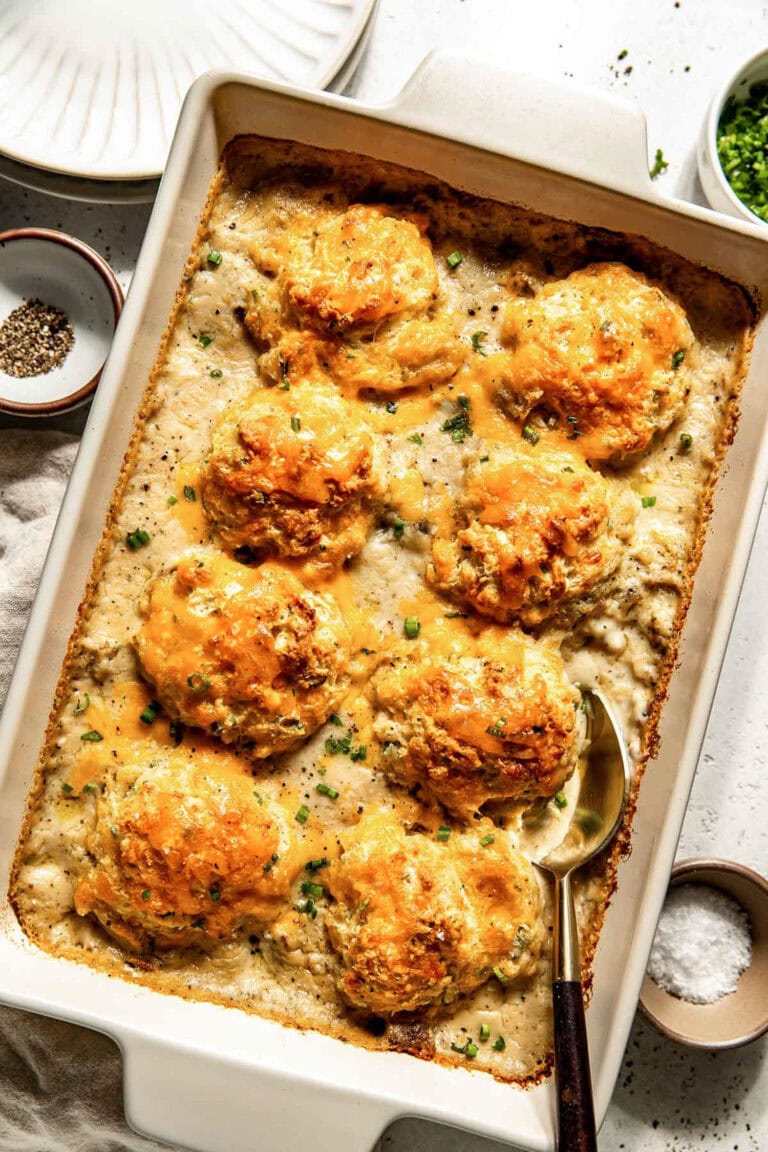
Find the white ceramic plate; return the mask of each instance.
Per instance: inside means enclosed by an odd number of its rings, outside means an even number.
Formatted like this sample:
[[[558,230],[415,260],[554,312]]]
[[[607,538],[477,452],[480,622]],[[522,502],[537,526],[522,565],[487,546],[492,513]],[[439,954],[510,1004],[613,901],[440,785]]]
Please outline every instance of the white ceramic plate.
[[[0,151],[14,160],[54,172],[102,180],[141,180],[161,174],[183,96],[194,79],[208,69],[226,67],[306,87],[324,87],[336,76],[364,30],[376,0],[118,0],[5,0],[0,6]]]

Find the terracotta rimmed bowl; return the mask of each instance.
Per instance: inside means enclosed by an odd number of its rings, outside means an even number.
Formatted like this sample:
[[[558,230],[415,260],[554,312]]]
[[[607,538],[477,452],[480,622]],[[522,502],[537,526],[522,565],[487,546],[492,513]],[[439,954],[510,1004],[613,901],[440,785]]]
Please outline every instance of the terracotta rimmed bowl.
[[[114,274],[102,257],[85,243],[65,233],[39,228],[21,228],[0,233],[0,324],[25,299],[39,299],[66,312],[75,335],[74,345],[61,365],[42,375],[20,378],[7,374],[0,369],[0,411],[25,416],[48,416],[72,409],[87,401],[95,391],[123,304],[123,294]]]
[[[669,889],[685,884],[702,884],[719,890],[737,901],[748,914],[752,936],[752,956],[750,965],[740,976],[735,991],[710,1004],[695,1004],[680,999],[661,989],[646,972],[641,990],[639,1007],[643,1015],[666,1037],[679,1043],[702,1049],[717,1050],[733,1048],[749,1043],[768,1032],[768,879],[743,865],[718,858],[701,858],[679,862],[672,870]]]

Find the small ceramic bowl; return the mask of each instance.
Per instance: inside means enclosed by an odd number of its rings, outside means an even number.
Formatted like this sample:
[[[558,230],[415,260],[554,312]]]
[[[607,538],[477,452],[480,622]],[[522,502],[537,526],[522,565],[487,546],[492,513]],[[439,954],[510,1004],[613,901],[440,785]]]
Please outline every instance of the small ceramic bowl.
[[[684,884],[702,884],[718,889],[738,902],[748,915],[752,934],[752,956],[750,966],[740,975],[735,991],[710,1004],[695,1004],[680,999],[661,989],[646,972],[641,991],[639,1006],[643,1015],[667,1038],[697,1048],[715,1050],[734,1048],[748,1043],[768,1032],[768,880],[752,870],[738,863],[714,858],[689,859],[674,866],[671,875],[669,889]]]
[[[717,146],[717,134],[719,122],[727,100],[732,96],[738,99],[745,97],[752,84],[768,80],[768,49],[762,49],[732,74],[716,93],[711,103],[699,137],[698,152],[698,171],[705,195],[710,205],[718,211],[767,227],[766,222],[751,211],[738,197],[731,187],[721,167]]]
[[[74,344],[61,365],[44,374],[27,377],[15,377],[0,370],[0,411],[24,416],[48,416],[66,411],[86,402],[95,391],[123,303],[123,294],[114,274],[101,256],[83,242],[64,233],[40,228],[22,228],[0,233],[0,324],[26,299],[38,299],[65,312],[74,332]]]

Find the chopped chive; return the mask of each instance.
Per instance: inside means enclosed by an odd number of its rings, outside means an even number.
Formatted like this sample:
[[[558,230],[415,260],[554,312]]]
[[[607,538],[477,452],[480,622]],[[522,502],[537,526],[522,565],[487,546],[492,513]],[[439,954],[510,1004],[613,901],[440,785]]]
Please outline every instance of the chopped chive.
[[[207,263],[217,266],[221,264],[223,258],[221,252],[216,250],[211,250],[207,256]]]
[[[218,379],[222,377],[223,373],[222,369],[218,368],[212,368],[209,372],[210,378]]]
[[[671,364],[673,370],[677,370],[684,361],[686,353],[684,349],[679,349],[673,354]]]
[[[194,487],[190,485],[184,485],[183,490],[183,494],[185,499],[190,502],[196,502],[196,492]]]
[[[386,410],[388,414],[395,414],[397,411],[397,402],[389,400],[386,404]]]
[[[154,723],[160,711],[160,702],[152,700],[140,714],[140,721],[146,725],[150,725]]]
[[[150,890],[146,889],[141,892],[141,898],[146,901],[150,899],[151,895]]]
[[[479,462],[481,463],[485,463],[489,461],[490,460],[490,456],[486,454],[479,456]]]
[[[350,758],[353,762],[357,762],[365,760],[367,755],[367,745],[360,745],[350,752]]]
[[[96,784],[92,782],[89,782],[84,785],[82,789],[84,793],[95,793],[99,790]]]
[[[641,499],[641,503],[643,508],[648,508],[653,507],[656,503],[656,496],[643,496]]]
[[[475,1058],[478,1053],[479,1049],[477,1044],[473,1040],[468,1040],[465,1049],[465,1054],[467,1058],[471,1059]]]
[[[460,251],[455,250],[446,257],[446,263],[452,270],[458,267],[462,263],[463,257]]]
[[[91,729],[80,736],[81,741],[90,742],[101,742],[103,738],[102,734],[95,729]]]
[[[294,909],[298,912],[308,915],[313,921],[317,915],[317,910],[312,898],[307,898],[303,904],[298,904],[294,905]]]
[[[506,1046],[506,1042],[503,1036],[499,1035],[492,1046],[494,1050],[500,1052],[505,1050]]]
[[[279,853],[273,853],[269,861],[266,862],[263,866],[263,872],[268,873],[272,870],[274,866],[279,860]]]
[[[133,532],[127,534],[125,540],[129,548],[134,551],[148,544],[150,540],[150,536],[145,530],[136,528]]]
[[[396,517],[393,522],[392,527],[394,539],[399,541],[403,537],[406,525],[404,520],[399,517]]]
[[[306,880],[301,882],[301,891],[303,895],[319,898],[324,896],[325,890],[323,886],[311,881]]]
[[[405,634],[408,639],[414,639],[418,637],[420,633],[421,627],[419,619],[413,616],[405,617],[404,626],[404,630]]]
[[[565,795],[561,790],[554,795],[553,800],[556,807],[561,810],[565,809],[568,805],[568,801]]]
[[[209,892],[210,897],[213,902],[218,903],[221,899],[221,892],[217,889],[211,889]]]
[[[323,868],[331,866],[328,858],[323,857],[308,861],[305,867],[306,871],[315,872]]]
[[[685,452],[689,451],[693,444],[693,436],[689,433],[680,433],[679,441],[681,450]]]
[[[494,843],[495,839],[494,835],[489,833],[483,836],[480,841],[480,845],[484,847]]]
[[[466,619],[470,616],[468,613],[457,611],[445,613],[445,619]]]
[[[495,725],[491,725],[486,728],[486,733],[498,739],[505,739],[505,733],[502,727]]]
[[[540,436],[538,432],[530,425],[524,425],[521,435],[523,439],[533,446],[534,446],[539,442]]]
[[[467,437],[473,434],[470,415],[470,401],[466,395],[458,395],[456,402],[456,413],[451,417],[445,420],[441,426],[441,431],[449,432],[454,443],[463,443]]]
[[[329,754],[334,755],[341,753],[347,755],[351,753],[351,732],[339,738],[328,737],[325,742],[325,749]]]
[[[451,828],[448,826],[440,826],[437,831],[436,838],[438,841],[445,842],[449,840],[451,833]]]
[[[178,499],[175,495],[171,495],[167,498],[166,505],[168,508],[172,507],[178,503]]]
[[[322,795],[326,795],[329,799],[334,800],[338,798],[340,794],[337,790],[323,782],[321,782],[316,785],[316,791]]]
[[[295,820],[302,824],[306,824],[310,814],[309,808],[302,804],[295,815]]]
[[[90,697],[87,692],[83,694],[83,699],[78,698],[77,702],[73,710],[73,714],[78,715],[84,713],[90,705]]]
[[[481,1042],[487,1042],[490,1037],[490,1026],[486,1023],[482,1023],[480,1027],[479,1038]]]
[[[486,331],[477,331],[471,335],[471,343],[473,350],[477,352],[482,356],[486,356],[487,353],[482,342],[488,334]]]
[[[492,968],[493,973],[501,984],[503,985],[507,984],[509,979],[500,967],[496,966]]]
[[[113,837],[117,837],[119,834],[119,830],[118,826],[114,824],[110,826],[110,832]]]
[[[411,434],[407,437],[408,441],[420,446],[423,445],[423,439],[421,435],[417,432]]]
[[[336,726],[343,726],[343,721],[339,715],[333,712],[328,718],[328,722]]]
[[[194,691],[198,693],[204,693],[211,685],[211,680],[199,672],[194,672],[187,677],[188,686]]]
[[[625,59],[628,54],[628,50],[625,48],[620,51],[617,57],[618,61]]]
[[[62,790],[64,794],[69,795],[73,792],[73,788],[70,784],[65,782],[62,786]]]
[[[661,148],[657,148],[655,154],[654,163],[650,171],[650,176],[653,181],[655,179],[661,174],[670,166],[664,158],[664,154]]]
[[[205,349],[210,346],[214,339],[212,336],[205,334],[200,334],[198,337],[198,341],[202,348]]]
[[[290,423],[292,431],[297,432],[301,430],[301,419],[297,416],[292,416]]]

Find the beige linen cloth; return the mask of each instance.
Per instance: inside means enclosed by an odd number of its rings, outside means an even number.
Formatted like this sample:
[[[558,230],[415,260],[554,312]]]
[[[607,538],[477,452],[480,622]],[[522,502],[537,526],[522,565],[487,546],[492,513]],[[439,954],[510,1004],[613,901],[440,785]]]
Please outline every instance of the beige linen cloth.
[[[71,1025],[0,1007],[0,1152],[157,1152],[168,1147],[132,1134],[123,1117],[121,1060],[116,1045],[104,1036]],[[77,438],[64,433],[4,429],[0,431],[0,703],[4,697],[77,445]]]

